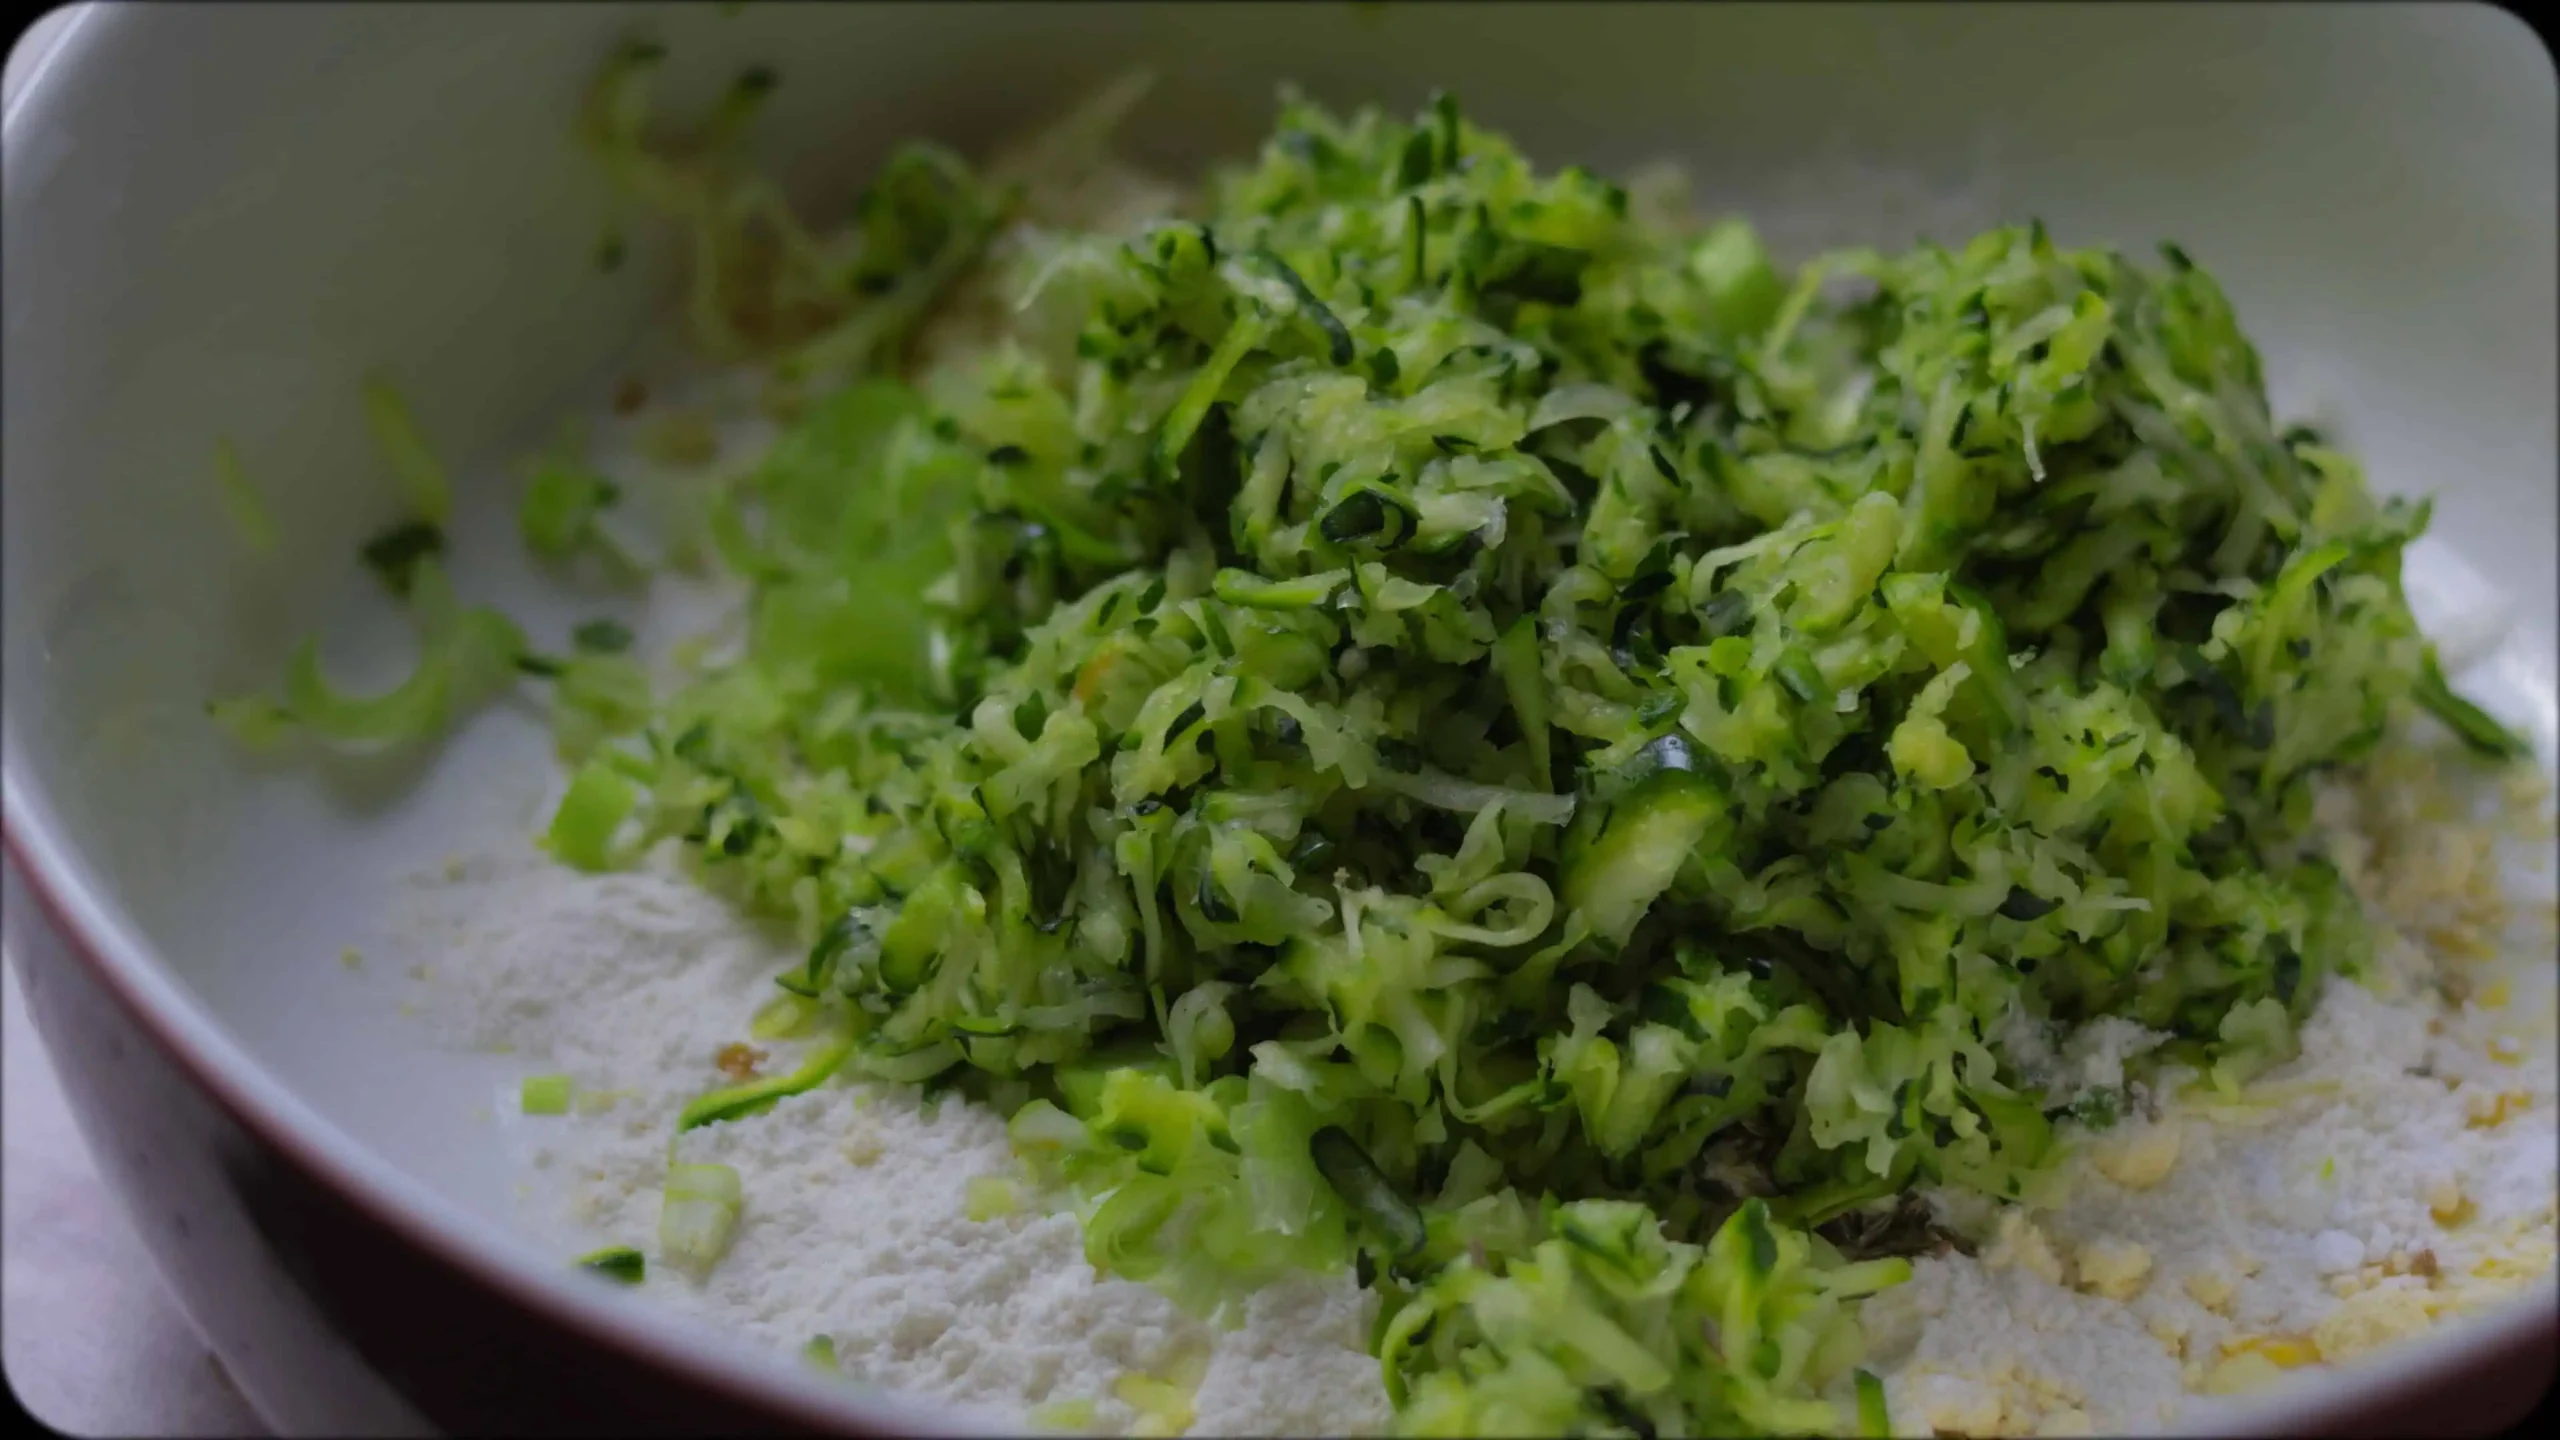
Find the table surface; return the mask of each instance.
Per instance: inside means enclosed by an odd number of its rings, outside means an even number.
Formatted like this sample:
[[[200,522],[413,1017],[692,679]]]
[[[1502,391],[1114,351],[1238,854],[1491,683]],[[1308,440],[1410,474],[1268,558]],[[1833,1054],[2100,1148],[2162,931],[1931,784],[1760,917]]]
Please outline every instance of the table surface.
[[[49,1058],[29,1019],[14,968],[0,961],[0,1359],[15,1397],[35,1417],[66,1434],[240,1436],[265,1434],[265,1428],[231,1383],[169,1292],[101,1177],[73,1120]],[[6,104],[76,11],[69,6],[43,15],[16,39],[0,81],[0,104]]]
[[[245,1436],[267,1433],[173,1298],[97,1169],[70,1114],[46,1049],[29,1019],[14,966],[0,968],[0,1361],[18,1401],[36,1417],[63,1433],[96,1435]]]

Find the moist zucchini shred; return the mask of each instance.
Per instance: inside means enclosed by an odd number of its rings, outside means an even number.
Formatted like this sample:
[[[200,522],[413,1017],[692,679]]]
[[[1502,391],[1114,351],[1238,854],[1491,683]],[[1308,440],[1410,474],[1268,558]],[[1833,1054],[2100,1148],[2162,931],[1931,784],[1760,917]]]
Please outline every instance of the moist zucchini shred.
[[[2400,558],[2427,510],[2371,497],[2354,462],[2270,418],[2257,355],[2202,267],[2056,245],[2040,225],[1781,268],[1741,222],[1701,223],[1578,167],[1543,173],[1443,97],[1409,121],[1288,101],[1259,156],[1211,178],[1196,213],[1128,236],[1017,230],[1019,311],[971,360],[902,374],[905,340],[1011,220],[1015,194],[933,149],[895,157],[840,232],[813,237],[726,157],[739,98],[685,144],[644,145],[639,50],[599,80],[584,132],[631,201],[684,219],[697,239],[693,319],[716,354],[745,351],[808,383],[804,418],[711,506],[715,549],[753,587],[744,653],[654,702],[558,700],[587,766],[632,788],[624,840],[581,847],[592,864],[670,839],[743,906],[798,921],[813,953],[780,983],[836,1015],[852,1073],[962,1088],[1007,1110],[1025,1161],[1080,1193],[1092,1262],[1211,1311],[1286,1270],[1355,1267],[1386,1299],[1376,1344],[1402,1426],[1417,1433],[1877,1430],[1882,1391],[1857,1374],[1856,1300],[1908,1270],[1846,1256],[1812,1227],[1936,1183],[2014,1198],[2055,1162],[2051,1109],[1994,1035],[2121,1015],[2174,1036],[2165,1053],[2235,1081],[2285,1057],[2325,974],[2362,963],[2366,922],[2307,834],[2314,777],[2357,760],[2422,705],[2492,754],[2515,742],[2447,688],[2402,596]]]

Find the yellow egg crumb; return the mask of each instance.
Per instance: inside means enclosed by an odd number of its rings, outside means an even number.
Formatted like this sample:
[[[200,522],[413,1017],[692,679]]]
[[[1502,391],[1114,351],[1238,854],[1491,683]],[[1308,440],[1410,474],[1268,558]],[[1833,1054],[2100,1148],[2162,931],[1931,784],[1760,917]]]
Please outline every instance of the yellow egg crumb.
[[[2495,931],[2489,927],[2432,927],[2421,932],[2428,945],[2444,957],[2463,960],[2485,960],[2493,958],[2496,953],[2494,941],[2488,937]]]
[[[2282,1370],[2263,1356],[2253,1352],[2243,1352],[2221,1361],[2202,1377],[2201,1383],[2192,1387],[2211,1395],[2233,1395],[2264,1387],[2281,1378]]]
[[[2142,1244],[2103,1237],[2081,1248],[2076,1255],[2079,1289],[2121,1302],[2132,1299],[2145,1288],[2152,1263],[2151,1251]]]
[[[1906,1388],[1892,1409],[1897,1428],[1911,1426],[1914,1434],[1977,1436],[2038,1434],[2085,1435],[2094,1428],[2085,1411],[2086,1395],[2079,1387],[2052,1375],[2002,1360],[1986,1371],[1957,1373],[1925,1368],[1905,1376]]]
[[[2472,1273],[2480,1278],[2495,1280],[2528,1280],[2536,1278],[2551,1267],[2553,1258],[2551,1244],[2546,1242],[2519,1244],[2510,1250],[2487,1255],[2474,1265]]]
[[[2044,1233],[2019,1209],[2013,1207],[2001,1212],[1992,1244],[1983,1252],[1982,1261],[1986,1267],[1997,1270],[2014,1266],[2025,1269],[2057,1285],[2064,1283],[2063,1265]]]
[[[2208,1311],[2217,1314],[2225,1314],[2235,1294],[2235,1287],[2228,1277],[2216,1271],[2196,1271],[2187,1275],[2182,1283],[2182,1287],[2191,1299]]]
[[[2423,1292],[2401,1289],[2370,1288],[2352,1296],[2319,1322],[2310,1337],[2320,1356],[2333,1360],[2344,1359],[2427,1329],[2432,1319]]]
[[[2523,1292],[2529,1283],[2525,1278],[2491,1277],[2466,1280],[2441,1297],[2437,1307],[2438,1312],[2467,1312],[2498,1305]]]
[[[2508,981],[2498,980],[2479,991],[2473,1003],[2484,1009],[2503,1009],[2511,1003],[2511,991]]]
[[[2246,1335],[2233,1337],[2224,1341],[2221,1347],[2227,1359],[2246,1354],[2256,1354],[2279,1368],[2293,1368],[2318,1362],[2322,1357],[2319,1349],[2309,1338],[2284,1335]]]
[[[1913,1400],[1920,1419],[1936,1435],[1991,1436],[2005,1433],[2005,1411],[1995,1388],[1966,1378],[1947,1374],[1933,1374],[1922,1377]]]
[[[2094,1435],[2095,1428],[2090,1416],[2084,1411],[2075,1407],[2056,1410],[2045,1415],[2038,1424],[2035,1433],[2040,1436],[2061,1437],[2078,1437]]]
[[[2501,1091],[2493,1093],[2475,1089],[2468,1097],[2466,1107],[2467,1123],[2471,1129],[2493,1129],[2516,1114],[2521,1114],[2531,1106],[2530,1096],[2518,1091]]]
[[[2469,1205],[2458,1178],[2449,1176],[2440,1179],[2430,1188],[2426,1197],[2431,1216],[2441,1225],[2452,1226],[2463,1216]]]
[[[2111,1139],[2092,1152],[2091,1163],[2102,1175],[2125,1189],[2136,1190],[2148,1189],[2164,1180],[2176,1164],[2182,1139],[2179,1121],[2173,1116],[2153,1125]]]

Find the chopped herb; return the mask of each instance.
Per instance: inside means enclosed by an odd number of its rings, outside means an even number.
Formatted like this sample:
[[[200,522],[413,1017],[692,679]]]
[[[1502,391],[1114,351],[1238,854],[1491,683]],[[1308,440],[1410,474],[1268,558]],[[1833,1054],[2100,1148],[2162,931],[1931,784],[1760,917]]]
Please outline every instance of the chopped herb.
[[[545,1075],[527,1078],[521,1086],[521,1110],[525,1115],[554,1116],[568,1113],[575,1086],[567,1075]]]
[[[441,557],[445,543],[442,529],[437,524],[415,519],[392,527],[367,540],[360,549],[360,559],[392,594],[405,599],[410,595],[420,563]]]
[[[590,654],[615,654],[629,649],[634,638],[628,626],[609,617],[580,623],[571,634],[574,649]]]
[[[646,1266],[645,1257],[636,1249],[625,1246],[609,1246],[580,1257],[576,1263],[582,1268],[627,1285],[640,1284],[645,1276]]]

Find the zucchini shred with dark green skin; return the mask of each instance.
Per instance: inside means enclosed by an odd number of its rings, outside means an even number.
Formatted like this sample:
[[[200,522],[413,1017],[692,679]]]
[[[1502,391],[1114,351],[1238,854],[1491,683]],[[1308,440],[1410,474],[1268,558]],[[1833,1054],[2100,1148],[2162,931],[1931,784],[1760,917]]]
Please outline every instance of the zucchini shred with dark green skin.
[[[959,1088],[1006,1111],[1026,1165],[1078,1195],[1091,1261],[1208,1311],[1289,1270],[1356,1267],[1384,1299],[1376,1344],[1402,1427],[1419,1433],[1876,1430],[1883,1393],[1857,1371],[1856,1299],[1908,1273],[1900,1259],[1852,1259],[1812,1227],[1933,1183],[2014,1199],[2055,1163],[2057,1113],[1994,1035],[2122,1015],[2172,1037],[2159,1054],[2235,1083],[2284,1058],[2326,975],[2360,966],[2366,922],[2310,836],[2311,787],[2424,706],[2486,752],[2515,742],[2445,687],[2398,582],[2425,508],[2373,500],[2351,460],[2270,421],[2257,356],[2202,268],[2057,247],[2039,226],[1780,269],[1738,221],[1703,226],[1577,167],[1542,175],[1443,97],[1410,123],[1288,102],[1257,160],[1213,177],[1199,213],[1135,236],[1046,234],[1008,331],[972,359],[898,379],[892,357],[1013,202],[939,151],[894,160],[843,235],[812,240],[684,153],[646,147],[627,56],[590,104],[589,139],[637,202],[712,223],[722,253],[697,255],[697,322],[798,374],[849,366],[711,510],[712,542],[752,589],[744,654],[667,695],[555,696],[587,796],[562,842],[593,869],[675,839],[707,885],[802,928],[813,954],[780,983],[833,1027],[811,1063],[697,1103],[687,1126],[751,1112],[835,1072]]]

